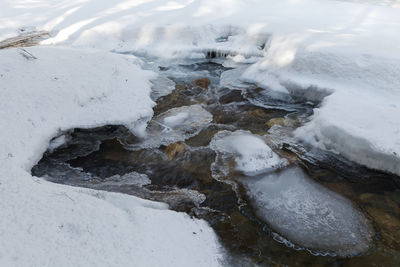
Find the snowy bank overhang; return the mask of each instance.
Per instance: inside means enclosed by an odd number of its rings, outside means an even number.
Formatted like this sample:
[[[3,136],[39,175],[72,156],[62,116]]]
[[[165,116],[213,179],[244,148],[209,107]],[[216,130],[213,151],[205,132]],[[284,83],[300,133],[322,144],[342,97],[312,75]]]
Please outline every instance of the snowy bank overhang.
[[[105,52],[82,50],[75,50],[70,48],[37,47],[29,48],[0,50],[1,61],[0,65],[1,77],[1,82],[0,86],[2,95],[1,123],[2,135],[9,142],[1,142],[1,153],[11,153],[15,155],[15,159],[28,170],[35,164],[47,147],[49,140],[61,131],[76,127],[93,127],[108,124],[130,124],[141,118],[151,118],[153,102],[149,97],[150,91],[150,79],[156,77],[154,73],[142,70],[138,64],[138,60],[132,56],[121,56]]]
[[[0,247],[3,252],[0,261],[1,266],[93,266],[128,266],[133,262],[139,266],[158,266],[161,261],[167,266],[220,266],[223,257],[215,233],[204,221],[195,220],[184,214],[168,210],[166,205],[136,198],[132,196],[58,185],[32,177],[29,172],[49,145],[49,140],[61,131],[77,127],[92,127],[108,124],[130,124],[141,118],[151,118],[153,102],[150,97],[150,79],[154,78],[154,73],[141,69],[136,58],[99,51],[80,50],[60,47],[36,47],[32,48],[0,50],[0,127],[1,131],[0,148],[0,208],[3,218],[0,223],[1,241]],[[183,246],[174,246],[170,244],[186,244]]]

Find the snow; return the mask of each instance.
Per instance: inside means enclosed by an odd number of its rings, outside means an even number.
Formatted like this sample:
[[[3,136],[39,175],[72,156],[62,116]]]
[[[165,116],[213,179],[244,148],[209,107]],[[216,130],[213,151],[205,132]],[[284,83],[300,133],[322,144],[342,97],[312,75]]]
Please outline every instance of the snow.
[[[27,2],[21,1],[3,1],[0,5],[3,14],[0,20],[0,39],[13,36],[22,29],[26,31],[34,29],[51,31],[52,37],[42,42],[46,44],[58,44],[125,52],[133,52],[144,55],[161,57],[168,60],[184,57],[189,58],[205,58],[208,52],[215,52],[218,57],[228,55],[229,64],[247,63],[251,65],[240,77],[242,81],[254,82],[270,90],[302,96],[313,102],[324,100],[310,123],[295,134],[299,139],[343,155],[352,160],[370,167],[400,174],[399,104],[400,98],[399,88],[400,82],[400,38],[397,33],[400,25],[399,1],[367,1],[287,0],[283,1],[183,0],[168,2],[159,0],[79,1],[68,1],[64,0]]]
[[[255,175],[259,173],[276,169],[287,165],[287,161],[281,158],[267,146],[262,138],[247,131],[238,130],[234,132],[224,131],[220,131],[215,135],[210,143],[210,148],[217,152],[218,157],[216,162],[222,160],[223,165],[227,165],[226,161],[228,161],[230,157],[234,157],[236,164],[236,169],[248,175]],[[214,167],[219,164],[214,162]],[[223,169],[226,166],[222,166]]]
[[[271,225],[274,230],[298,245],[315,250],[328,252],[343,256],[347,256],[361,253],[367,251],[371,245],[373,234],[372,227],[360,212],[353,207],[350,201],[314,182],[298,167],[293,167],[277,173],[273,173],[256,177],[245,177],[240,179],[247,188],[250,199],[255,206],[260,217]]]
[[[294,133],[298,139],[342,155],[361,164],[400,175],[400,38],[398,32],[400,25],[399,1],[257,0],[177,0],[173,1],[151,0],[61,0],[47,1],[8,0],[0,2],[0,40],[31,31],[49,31],[52,36],[41,44],[64,46],[0,50],[0,126],[2,130],[0,144],[0,202],[3,218],[0,222],[0,263],[6,266],[66,266],[93,265],[98,266],[159,265],[187,265],[187,261],[204,266],[218,265],[218,247],[214,233],[201,221],[191,220],[184,215],[165,210],[166,206],[130,197],[56,185],[31,178],[28,171],[39,159],[53,138],[74,127],[92,127],[107,124],[124,124],[140,137],[145,138],[147,122],[152,117],[149,81],[157,78],[138,67],[139,60],[131,56],[117,56],[105,52],[133,52],[150,58],[161,57],[167,62],[178,58],[203,59],[211,52],[220,57],[228,56],[224,64],[237,67],[246,64],[243,70],[227,73],[224,81],[231,86],[241,86],[231,76],[238,75],[241,82],[253,82],[269,91],[300,96],[314,102],[321,102],[308,123]],[[154,99],[171,90],[173,84],[165,79],[167,90],[156,91]],[[62,138],[53,142],[52,146],[62,145]],[[186,244],[179,247],[168,244]],[[83,49],[75,50],[65,46]]]
[[[133,266],[167,266],[219,266],[223,257],[215,234],[205,221],[192,219],[186,214],[170,211],[166,204],[147,201],[131,196],[54,184],[30,175],[30,170],[44,153],[53,137],[57,137],[52,143],[53,147],[62,143],[61,133],[75,127],[94,127],[106,124],[131,124],[138,119],[147,120],[151,117],[154,103],[150,98],[150,80],[154,78],[154,73],[142,70],[139,65],[139,60],[132,56],[123,56],[100,51],[45,46],[32,48],[0,50],[0,126],[1,130],[0,149],[0,207],[2,219],[0,223],[0,266]],[[33,57],[26,58],[27,53]]]
[[[48,149],[51,152],[55,150],[57,148],[61,146],[67,142],[68,138],[68,136],[64,134],[62,135],[61,135],[52,139],[50,142]]]

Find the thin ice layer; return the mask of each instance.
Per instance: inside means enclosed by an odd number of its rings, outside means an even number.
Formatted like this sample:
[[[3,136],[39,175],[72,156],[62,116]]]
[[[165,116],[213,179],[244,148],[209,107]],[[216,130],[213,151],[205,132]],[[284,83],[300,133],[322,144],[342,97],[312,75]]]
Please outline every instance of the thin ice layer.
[[[146,131],[146,136],[139,142],[132,144],[125,143],[125,148],[130,149],[154,148],[162,145],[167,145],[178,141],[182,141],[194,136],[213,120],[212,114],[207,111],[199,105],[193,105],[191,106],[185,106],[171,109],[155,117],[149,124]]]
[[[287,164],[286,160],[282,159],[267,146],[262,138],[247,131],[238,130],[234,132],[226,131],[221,131],[215,135],[209,147],[218,153],[217,159],[214,167],[219,164],[222,164],[221,168],[226,169],[223,173],[227,174],[227,166],[229,159],[234,158],[236,165],[236,169],[248,175],[253,175],[283,166]]]
[[[341,256],[349,256],[367,251],[370,247],[373,235],[373,230],[366,219],[347,199],[325,188],[311,180],[300,168],[294,167],[275,173],[268,174],[257,177],[247,177],[240,180],[248,190],[248,195],[257,212],[259,217],[269,223],[272,228],[296,244],[315,250],[322,250],[335,253]]]

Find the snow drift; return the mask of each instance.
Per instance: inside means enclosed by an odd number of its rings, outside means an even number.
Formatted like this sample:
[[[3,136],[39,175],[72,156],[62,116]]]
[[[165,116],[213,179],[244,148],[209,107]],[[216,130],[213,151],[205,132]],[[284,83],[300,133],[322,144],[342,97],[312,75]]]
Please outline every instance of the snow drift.
[[[150,98],[150,79],[154,77],[153,73],[141,69],[136,58],[131,56],[122,56],[108,53],[64,48],[39,47],[35,48],[0,50],[0,127],[1,131],[0,148],[0,207],[2,219],[0,223],[0,265],[5,266],[161,266],[188,266],[219,266],[222,258],[218,242],[213,230],[204,221],[191,219],[188,215],[168,210],[168,205],[124,195],[58,185],[30,176],[30,170],[48,146],[51,139],[66,130],[76,127],[92,127],[108,124],[124,124],[132,127],[132,122],[152,117],[153,102]]]

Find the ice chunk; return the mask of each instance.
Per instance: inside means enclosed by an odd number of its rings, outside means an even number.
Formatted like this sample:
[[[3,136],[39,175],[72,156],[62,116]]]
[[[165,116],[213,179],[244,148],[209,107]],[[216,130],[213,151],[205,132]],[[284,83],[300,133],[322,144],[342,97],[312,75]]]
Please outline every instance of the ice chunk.
[[[211,114],[199,105],[194,105],[190,106],[185,106],[171,109],[155,117],[149,124],[146,131],[146,135],[140,142],[132,143],[122,140],[126,148],[134,150],[138,149],[159,147],[161,145],[168,145],[174,142],[185,140],[196,135],[206,126],[211,122],[213,118]]]
[[[249,86],[248,85],[248,84],[240,80],[240,78],[245,70],[246,70],[247,66],[243,67],[241,67],[234,69],[232,69],[225,71],[221,74],[220,81],[220,87],[226,87],[232,89],[243,89]]]
[[[168,126],[169,127],[174,127],[178,125],[183,123],[189,116],[190,115],[186,112],[182,112],[175,115],[170,116],[163,119],[164,124]]]
[[[269,223],[273,229],[296,244],[314,250],[322,250],[334,253],[341,256],[349,256],[367,251],[370,247],[373,235],[373,230],[366,218],[345,198],[327,189],[311,180],[300,168],[294,167],[275,173],[240,179],[247,189],[249,198],[256,209],[259,217]]]
[[[222,131],[216,134],[210,144],[210,148],[217,152],[217,162],[221,162],[224,166],[220,166],[225,169],[228,164],[229,159],[234,158],[236,165],[236,169],[243,172],[248,175],[254,175],[259,173],[286,165],[287,163],[286,159],[281,159],[277,154],[272,151],[262,138],[247,131],[238,130],[234,132],[226,131]],[[227,176],[227,170],[223,171]],[[218,163],[213,165],[217,168]]]
[[[152,89],[151,96],[152,100],[156,101],[159,98],[166,95],[170,94],[175,88],[175,82],[168,78],[163,76],[158,76],[157,78],[152,80],[152,84],[153,84],[151,88]]]

